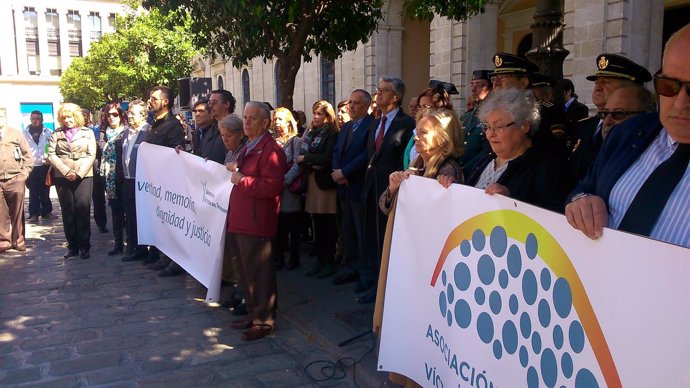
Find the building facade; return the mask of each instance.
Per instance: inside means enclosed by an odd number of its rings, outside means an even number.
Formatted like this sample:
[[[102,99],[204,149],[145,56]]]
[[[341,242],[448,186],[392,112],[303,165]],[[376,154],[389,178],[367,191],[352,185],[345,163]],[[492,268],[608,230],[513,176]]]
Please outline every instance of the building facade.
[[[97,0],[93,1],[71,0],[52,1],[44,0],[5,0],[0,3],[0,39],[3,43],[3,48],[0,52],[0,109],[6,109],[9,125],[21,128],[29,124],[29,115],[32,110],[37,109],[44,112],[44,121],[47,126],[53,128],[54,118],[63,100],[58,88],[61,73],[69,66],[72,58],[86,55],[92,42],[98,40],[103,34],[114,31],[116,14],[124,12],[119,0]]]
[[[530,27],[538,0],[494,0],[489,2],[484,13],[461,23],[437,16],[432,22],[415,21],[403,14],[402,0],[388,0],[384,7],[384,18],[370,40],[332,62],[315,56],[311,63],[303,63],[297,77],[294,96],[294,108],[305,111],[310,116],[311,105],[321,98],[335,103],[348,98],[352,89],[361,88],[372,91],[376,88],[378,79],[383,76],[398,76],[405,80],[407,88],[406,102],[426,88],[430,79],[449,81],[457,85],[461,95],[453,96],[454,109],[462,114],[469,92],[468,87],[472,71],[478,69],[491,69],[493,53],[500,51],[522,54],[531,48],[532,38]],[[690,0],[561,0],[565,26],[563,32],[564,47],[571,52],[564,62],[564,76],[573,80],[581,101],[593,107],[591,100],[592,82],[585,80],[586,76],[594,72],[596,56],[603,52],[621,54],[645,66],[653,73],[660,67],[663,44],[670,34],[686,24],[690,17]],[[256,58],[247,67],[233,68],[230,62],[219,58],[213,61],[207,58],[197,58],[192,76],[212,78],[213,87],[227,89],[236,96],[239,104],[252,100],[267,101],[279,107],[275,61]]]

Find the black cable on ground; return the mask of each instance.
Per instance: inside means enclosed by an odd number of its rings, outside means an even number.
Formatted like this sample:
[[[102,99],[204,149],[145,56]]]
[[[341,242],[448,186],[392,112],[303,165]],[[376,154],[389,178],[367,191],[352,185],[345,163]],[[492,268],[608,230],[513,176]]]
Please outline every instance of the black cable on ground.
[[[351,357],[344,357],[337,360],[335,362],[327,360],[316,360],[309,363],[304,367],[304,374],[312,380],[316,382],[321,382],[333,380],[343,380],[347,375],[347,368],[352,368],[354,386],[360,388],[356,378],[356,366],[361,363],[364,358],[375,349],[376,342],[372,340],[372,346],[357,360]],[[310,372],[310,368],[317,367],[319,365],[318,372],[321,376],[315,376]]]

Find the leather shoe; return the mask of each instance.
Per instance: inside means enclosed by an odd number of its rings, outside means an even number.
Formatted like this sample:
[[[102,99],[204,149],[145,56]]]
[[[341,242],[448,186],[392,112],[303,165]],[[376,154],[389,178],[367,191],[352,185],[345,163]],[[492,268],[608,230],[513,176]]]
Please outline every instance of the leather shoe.
[[[18,245],[14,247],[15,250],[21,252],[27,251],[26,250],[26,246],[24,245]]]
[[[181,275],[185,273],[184,269],[176,263],[175,262],[171,262],[165,269],[161,270],[158,274],[159,277],[169,277]]]
[[[245,303],[240,303],[242,304],[239,304],[232,310],[232,314],[236,316],[247,315],[248,313],[247,308]]]
[[[159,260],[154,263],[147,265],[147,268],[153,270],[157,270],[159,271],[165,269],[170,263],[170,259],[166,257],[161,257]]]
[[[249,341],[257,340],[262,338],[272,333],[275,330],[271,327],[263,326],[259,326],[255,325],[248,330],[242,333],[242,340]]]
[[[370,304],[375,302],[376,300],[376,289],[372,289],[364,295],[359,298],[358,299],[358,303],[361,304]]]
[[[68,249],[68,250],[63,256],[65,259],[79,255],[79,251],[75,249]]]
[[[28,217],[27,222],[32,222],[30,223],[38,222],[39,215],[35,215],[33,216]]]
[[[80,257],[80,259],[88,259],[90,258],[90,254],[89,250],[81,250],[79,255]]]
[[[335,277],[334,277],[332,281],[334,285],[340,285],[350,283],[359,280],[359,273],[357,272],[350,272],[348,273],[342,274]]]
[[[243,320],[236,320],[231,323],[231,327],[234,329],[239,330],[243,330],[250,329],[254,326],[253,325],[251,321]]]
[[[107,254],[107,255],[112,256],[119,254],[123,252],[123,247],[121,246],[117,246],[116,244]]]
[[[98,228],[101,233],[108,233],[109,231],[107,227],[105,226],[99,226]]]
[[[326,264],[315,276],[315,278],[320,279],[322,279],[331,276],[336,273],[336,269],[334,265],[330,264]]]
[[[134,254],[129,255],[123,256],[121,260],[124,262],[127,262],[141,260],[144,258],[142,256]]]
[[[48,219],[56,219],[59,217],[51,212],[49,212],[40,216],[43,218]]]

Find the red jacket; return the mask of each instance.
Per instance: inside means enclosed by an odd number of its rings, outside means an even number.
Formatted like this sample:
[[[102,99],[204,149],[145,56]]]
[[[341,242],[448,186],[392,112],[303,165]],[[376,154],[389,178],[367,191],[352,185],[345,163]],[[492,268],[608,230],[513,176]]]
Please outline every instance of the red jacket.
[[[286,156],[281,146],[267,133],[252,150],[246,154],[242,153],[237,160],[240,173],[245,176],[232,188],[227,227],[228,232],[265,237],[273,237],[276,233],[280,203],[280,197],[284,184],[284,173],[286,169]]]

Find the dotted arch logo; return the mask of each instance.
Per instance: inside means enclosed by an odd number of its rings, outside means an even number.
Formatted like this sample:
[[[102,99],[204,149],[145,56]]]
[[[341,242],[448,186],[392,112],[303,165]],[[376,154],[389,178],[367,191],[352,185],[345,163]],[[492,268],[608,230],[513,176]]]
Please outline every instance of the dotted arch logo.
[[[598,366],[607,387],[622,387],[620,378],[605,338],[581,281],[570,260],[554,237],[534,220],[514,210],[500,210],[480,214],[458,225],[448,236],[435,267],[430,286],[439,288],[439,311],[450,327],[457,327],[462,330],[474,330],[483,344],[490,345],[495,359],[516,357],[526,372],[526,387],[533,388],[540,386],[540,381],[547,387],[573,386],[577,388],[592,388],[602,386],[592,369]],[[583,358],[590,348],[596,360],[596,365],[587,365]],[[459,246],[459,255],[450,255]]]

